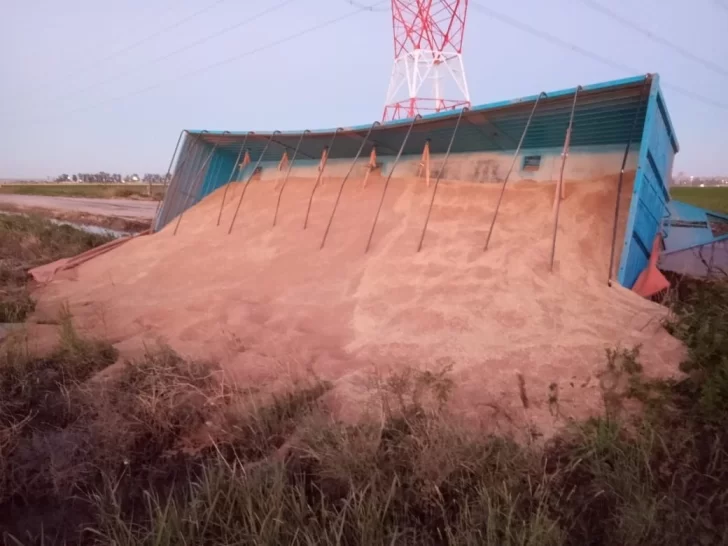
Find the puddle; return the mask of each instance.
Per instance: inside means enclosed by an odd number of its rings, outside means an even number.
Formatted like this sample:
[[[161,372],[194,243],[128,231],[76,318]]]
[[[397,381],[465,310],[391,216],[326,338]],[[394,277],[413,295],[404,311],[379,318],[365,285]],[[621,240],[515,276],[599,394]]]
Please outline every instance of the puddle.
[[[121,231],[88,224],[78,223],[50,218],[44,218],[55,225],[67,225],[85,232],[98,235],[111,236],[109,237],[117,238],[134,235],[136,232]],[[26,216],[28,215],[20,212],[0,211],[0,214],[15,216]]]
[[[133,235],[133,232],[120,231],[93,225],[64,221],[53,219],[47,219],[52,223],[58,225],[67,225],[91,234],[110,236],[116,238]]]

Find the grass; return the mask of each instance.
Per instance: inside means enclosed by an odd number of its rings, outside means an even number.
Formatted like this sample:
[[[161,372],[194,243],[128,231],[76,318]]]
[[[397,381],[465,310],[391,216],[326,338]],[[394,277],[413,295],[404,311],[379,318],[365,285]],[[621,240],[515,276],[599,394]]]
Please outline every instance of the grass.
[[[679,384],[680,403],[683,410],[690,412],[692,419],[716,425],[728,423],[728,334],[726,330],[726,321],[728,317],[728,279],[712,282],[684,281],[688,285],[682,288],[686,293],[672,305],[673,315],[667,325],[669,330],[677,337],[685,341],[689,349],[689,358],[681,364],[681,369],[688,377]]]
[[[690,349],[680,379],[656,381],[643,378],[638,348],[607,350],[601,381],[605,410],[601,417],[573,425],[545,445],[521,445],[506,437],[484,436],[448,416],[445,404],[455,385],[447,368],[426,372],[409,369],[381,380],[382,418],[353,425],[332,421],[319,399],[331,386],[314,380],[271,398],[224,383],[214,362],[189,362],[164,347],[151,349],[138,360],[118,364],[95,376],[113,360],[111,348],[78,335],[67,312],[61,318],[59,349],[48,358],[33,357],[20,345],[6,345],[0,356],[1,415],[0,524],[6,544],[114,544],[119,546],[191,544],[326,545],[414,544],[419,545],[708,545],[728,543],[728,335],[728,285],[724,282],[684,284],[674,298],[667,326]],[[549,404],[558,407],[558,390],[551,390]]]
[[[728,214],[728,187],[708,187],[704,188],[694,187],[675,187],[673,186],[670,191],[673,198],[691,204],[710,210],[721,213]]]
[[[114,184],[5,184],[0,186],[0,194],[38,195],[47,196],[100,198],[149,198],[149,186],[145,184],[126,184],[122,185]],[[161,199],[164,194],[164,187],[160,185],[152,185],[152,199]]]
[[[75,255],[109,241],[110,237],[90,234],[66,225],[56,225],[39,217],[16,215],[0,214],[0,322],[21,322],[35,307],[28,291],[28,269],[62,258]]]
[[[48,510],[48,519],[41,522],[41,526],[54,527],[64,521],[79,522],[74,513],[84,512],[75,498],[76,488],[89,470],[86,434],[79,424],[88,414],[77,387],[98,371],[113,363],[117,352],[107,344],[82,338],[76,331],[68,313],[64,312],[59,319],[59,340],[57,348],[48,355],[34,356],[28,349],[27,340],[20,336],[8,339],[0,350],[0,527],[5,531],[3,542],[8,543],[7,532],[19,527],[32,528],[37,520],[33,510],[27,507],[42,505]]]
[[[13,340],[5,347],[2,355],[3,365],[0,371],[0,422],[7,427],[14,423],[22,423],[35,426],[60,425],[67,423],[65,403],[60,400],[72,382],[86,380],[100,369],[113,362],[116,357],[115,351],[106,344],[87,340],[80,337],[75,330],[68,313],[64,312],[60,318],[59,344],[56,350],[48,356],[33,358],[23,343]]]

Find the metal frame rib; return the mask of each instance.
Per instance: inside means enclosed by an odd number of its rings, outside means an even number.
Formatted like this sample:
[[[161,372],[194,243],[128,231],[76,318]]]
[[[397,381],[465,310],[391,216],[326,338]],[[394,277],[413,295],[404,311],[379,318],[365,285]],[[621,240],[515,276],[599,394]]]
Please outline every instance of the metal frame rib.
[[[189,145],[193,149],[185,154],[176,169],[173,178],[170,182],[169,194],[165,199],[162,211],[160,213],[160,218],[169,216],[171,214],[173,215],[167,223],[171,223],[176,217],[177,206],[182,204],[186,193],[180,190],[181,178],[189,174],[191,177],[198,164],[202,161],[203,155],[203,147],[200,143],[199,137],[195,135],[195,140]],[[207,130],[202,130],[200,135],[207,133]]]
[[[418,245],[417,252],[421,251],[426,233],[435,198],[442,175],[449,158],[454,141],[461,121],[465,112],[470,108],[464,107],[459,114],[450,140],[447,149],[442,166],[438,170],[437,178],[436,178],[427,214]]]
[[[305,130],[301,135],[297,144],[292,158],[290,162],[285,176],[278,194],[276,206],[274,214],[273,223],[273,227],[276,226],[279,210],[283,192],[286,186],[301,145],[306,134],[312,132],[309,130]]]
[[[176,235],[180,225],[184,213],[187,209],[190,200],[198,183],[197,180],[201,181],[203,176],[203,172],[205,172],[207,167],[217,148],[217,144],[215,144],[193,179],[193,182],[186,195],[183,206],[183,208],[178,217],[173,234]]]
[[[651,78],[647,75],[640,94],[639,101],[636,109],[621,165],[620,173],[618,181],[612,236],[607,284],[611,286],[613,272],[618,224],[621,196],[625,169],[631,147],[631,143],[645,96],[649,94]]]
[[[206,179],[203,185],[201,193],[203,197],[207,195],[207,192],[211,190],[215,182],[214,178],[218,175],[220,168],[218,164],[217,170],[214,173],[213,179]],[[222,134],[223,137],[232,133],[226,130]],[[219,141],[216,146],[220,147],[221,143]]]
[[[508,181],[518,159],[521,149],[535,113],[542,97],[546,99],[547,95],[545,92],[541,92],[538,96],[532,108],[523,132],[513,156],[511,164],[501,187],[501,189],[496,206],[483,249],[485,251],[488,249],[489,245],[507,184]]]
[[[175,166],[175,171],[170,180],[168,188],[165,192],[165,196],[160,209],[159,208],[158,216],[155,222],[154,227],[168,214],[168,210],[173,210],[173,202],[174,202],[178,192],[177,184],[175,183],[179,178],[180,174],[189,162],[189,155],[183,155],[179,160],[179,164]]]
[[[182,139],[183,135],[187,134],[188,130],[182,130],[179,134],[177,142],[164,179],[163,192],[163,197],[158,203],[155,212],[154,219],[152,223],[152,230],[154,230],[159,217],[166,194],[168,184],[171,179],[171,173]]]
[[[367,143],[369,142],[369,138],[372,132],[375,127],[381,125],[379,121],[375,121],[368,130],[350,166],[350,167],[342,181],[326,228],[321,242],[320,249],[323,249],[337,209],[343,190],[345,184],[353,171],[354,167]],[[373,143],[370,144],[374,147]]]
[[[216,225],[219,226],[221,222],[221,218],[226,198],[227,193],[231,184],[236,171],[239,167],[240,163],[242,157],[245,152],[245,148],[249,135],[254,134],[253,131],[246,133],[239,152],[235,162],[231,170],[228,181],[226,185],[224,190]]]
[[[570,117],[565,137],[562,161],[560,172],[559,182],[556,188],[556,208],[554,220],[554,225],[552,241],[549,270],[553,273],[553,266],[554,262],[556,241],[562,197],[563,185],[563,178],[566,162],[568,157],[570,144],[572,133],[574,117],[579,91],[582,91],[582,86],[578,86],[574,94]]]
[[[422,116],[418,114],[412,120],[390,171],[386,179],[381,197],[369,236],[365,250],[365,254],[369,251],[374,233],[385,197],[388,186],[394,171],[403,152],[405,146],[410,136],[414,125]]]
[[[344,129],[339,126],[334,133],[328,146],[323,150],[327,150],[326,162],[323,165],[319,172],[312,190],[310,196],[304,222],[303,229],[307,229],[313,198],[321,180],[329,159],[332,148],[337,136]]]
[[[187,195],[187,192],[181,190],[181,180],[183,176],[191,177],[194,182],[194,174],[204,159],[206,151],[201,143],[201,138],[197,137],[194,144],[195,150],[192,154],[192,159],[185,162],[185,172],[181,172],[179,177],[176,180],[176,191],[173,198],[171,210],[176,213],[178,206],[181,212],[183,212],[182,206]],[[203,130],[200,135],[207,133],[207,130]],[[177,214],[169,221],[176,218]]]
[[[246,181],[244,186],[228,231],[228,235],[231,234],[235,221],[237,217],[243,200],[249,185],[252,183],[252,179],[256,172],[275,135],[280,133],[280,131],[274,131],[270,136],[267,141],[251,172]]]

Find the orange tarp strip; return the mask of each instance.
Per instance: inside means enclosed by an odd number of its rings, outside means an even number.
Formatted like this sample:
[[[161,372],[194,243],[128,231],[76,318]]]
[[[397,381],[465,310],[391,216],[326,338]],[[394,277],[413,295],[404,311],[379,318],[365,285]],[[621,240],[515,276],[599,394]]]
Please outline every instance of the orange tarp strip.
[[[633,291],[642,296],[648,298],[670,287],[669,282],[657,267],[657,264],[662,246],[662,236],[658,233],[654,240],[651,255],[647,266],[640,274],[632,289]]]
[[[147,230],[133,236],[119,238],[70,258],[63,258],[53,262],[29,270],[29,273],[34,280],[40,283],[46,283],[51,281],[58,272],[72,269],[129,241],[137,237],[150,234],[151,230]]]

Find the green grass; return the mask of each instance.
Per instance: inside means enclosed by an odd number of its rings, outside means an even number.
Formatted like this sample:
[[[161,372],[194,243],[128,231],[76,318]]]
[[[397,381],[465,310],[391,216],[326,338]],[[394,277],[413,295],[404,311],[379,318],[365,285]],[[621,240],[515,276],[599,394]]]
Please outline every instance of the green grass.
[[[0,322],[21,322],[35,308],[27,288],[28,276],[27,271],[32,268],[61,258],[76,255],[112,240],[107,236],[90,234],[66,225],[57,225],[37,216],[9,215],[0,213]]]
[[[448,368],[424,373],[408,368],[381,381],[382,418],[353,425],[333,421],[320,401],[331,385],[313,380],[273,397],[238,389],[221,380],[215,363],[187,361],[166,348],[150,349],[142,358],[107,369],[103,378],[89,379],[114,359],[109,346],[79,336],[66,310],[62,315],[58,350],[43,358],[31,355],[23,344],[6,345],[0,353],[0,533],[6,544],[112,544],[123,546],[195,544],[218,545],[491,545],[495,546],[648,545],[705,545],[728,544],[728,335],[728,283],[689,283],[676,292],[667,326],[690,349],[680,379],[655,381],[643,378],[638,348],[607,351],[601,382],[605,411],[601,417],[574,424],[544,445],[521,445],[506,437],[488,436],[456,423],[444,408],[454,385]],[[626,411],[637,403],[642,413]]]
[[[145,184],[126,184],[122,185],[114,184],[7,184],[0,186],[0,194],[38,195],[47,196],[100,198],[123,198],[136,197],[149,198],[149,186]],[[154,199],[162,199],[164,190],[162,185],[153,185],[152,190]]]
[[[728,187],[708,187],[704,188],[694,187],[671,187],[671,196],[676,199],[691,204],[716,212],[728,214]]]

